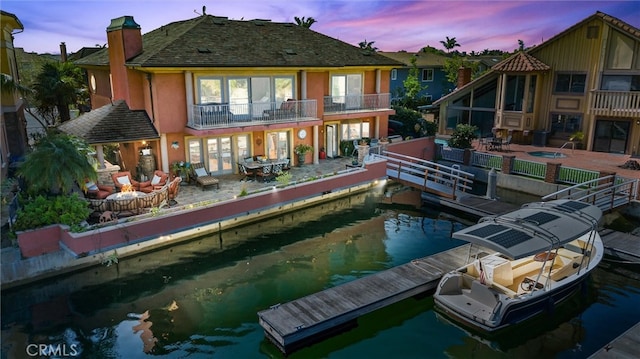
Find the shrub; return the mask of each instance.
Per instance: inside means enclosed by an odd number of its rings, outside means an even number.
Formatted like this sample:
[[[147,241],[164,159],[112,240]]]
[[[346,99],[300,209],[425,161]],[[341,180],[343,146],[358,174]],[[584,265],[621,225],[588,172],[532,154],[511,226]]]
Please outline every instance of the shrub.
[[[476,132],[478,127],[474,126],[465,124],[458,124],[453,132],[449,141],[449,145],[454,148],[464,149],[471,148],[473,140],[477,138]]]
[[[23,230],[34,229],[54,224],[64,224],[71,227],[72,231],[76,231],[81,223],[87,219],[91,212],[88,206],[88,202],[74,194],[69,196],[65,196],[45,197],[41,195],[27,200],[24,206],[18,213],[15,228],[17,230]]]

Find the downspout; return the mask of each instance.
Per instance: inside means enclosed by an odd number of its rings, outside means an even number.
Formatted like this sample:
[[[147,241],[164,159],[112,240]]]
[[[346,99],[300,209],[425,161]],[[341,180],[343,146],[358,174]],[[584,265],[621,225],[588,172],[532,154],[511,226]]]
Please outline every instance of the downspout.
[[[149,85],[150,102],[151,108],[151,119],[154,124],[155,122],[154,103],[153,97],[152,84],[151,79],[152,81],[152,74],[148,73],[147,76],[147,78]]]

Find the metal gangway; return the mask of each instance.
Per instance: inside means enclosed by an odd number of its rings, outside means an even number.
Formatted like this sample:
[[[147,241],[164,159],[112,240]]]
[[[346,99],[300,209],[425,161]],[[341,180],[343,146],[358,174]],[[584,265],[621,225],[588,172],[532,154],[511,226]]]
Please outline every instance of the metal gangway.
[[[373,158],[386,160],[387,164],[386,173],[389,178],[418,189],[430,193],[455,200],[472,189],[474,175],[468,172],[462,171],[458,165],[448,166],[418,158],[387,151],[382,151],[382,154],[372,154]]]
[[[626,205],[638,198],[639,187],[640,179],[634,179],[626,178],[615,175],[608,175],[569,187],[542,197],[543,202],[556,199],[572,199],[586,202],[597,206],[604,212]]]

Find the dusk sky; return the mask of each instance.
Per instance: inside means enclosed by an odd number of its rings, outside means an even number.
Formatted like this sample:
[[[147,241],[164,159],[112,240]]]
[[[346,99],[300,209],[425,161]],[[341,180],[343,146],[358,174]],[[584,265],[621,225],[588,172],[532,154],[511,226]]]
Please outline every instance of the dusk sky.
[[[443,49],[440,41],[454,37],[461,46],[455,49],[468,52],[495,49],[511,51],[517,48],[519,38],[527,47],[537,45],[598,11],[614,16],[636,27],[640,27],[640,4],[637,0],[619,1],[497,1],[475,0],[468,1],[394,0],[231,0],[183,0],[47,0],[43,1],[21,0],[2,0],[2,10],[16,15],[24,26],[24,32],[14,34],[14,45],[30,52],[58,54],[60,42],[65,42],[69,53],[77,52],[80,48],[106,44],[106,29],[111,19],[130,14],[141,27],[144,34],[171,22],[189,19],[200,15],[205,4],[207,14],[227,17],[234,20],[269,19],[275,22],[294,22],[294,17],[312,17],[317,21],[310,29],[355,45],[365,40],[374,42],[373,46],[382,51],[394,51],[405,50],[414,52],[427,45]]]

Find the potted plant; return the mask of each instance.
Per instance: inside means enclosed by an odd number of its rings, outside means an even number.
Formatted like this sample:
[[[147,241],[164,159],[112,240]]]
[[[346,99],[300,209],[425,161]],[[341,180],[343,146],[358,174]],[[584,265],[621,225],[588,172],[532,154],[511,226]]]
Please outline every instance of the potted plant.
[[[172,162],[171,169],[175,177],[181,177],[185,185],[189,181],[189,176],[190,162],[180,161]]]
[[[576,131],[569,137],[569,141],[577,143],[576,144],[576,148],[581,149],[582,149],[582,145],[584,137],[584,133],[581,131]]]
[[[294,147],[294,151],[298,158],[298,165],[301,166],[304,164],[306,154],[312,151],[313,151],[313,147],[307,144],[301,143]]]

